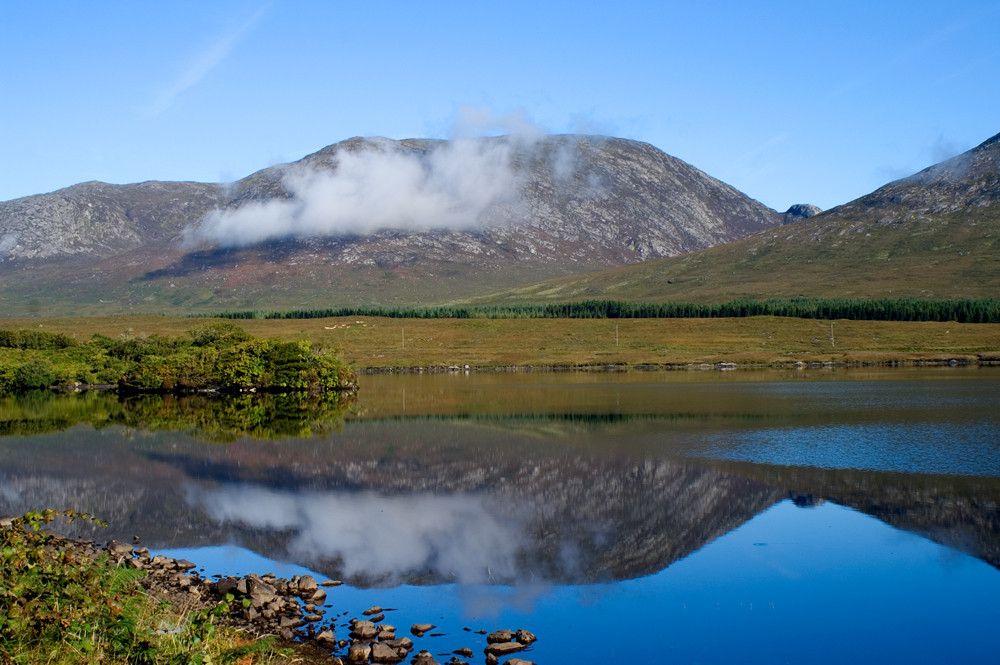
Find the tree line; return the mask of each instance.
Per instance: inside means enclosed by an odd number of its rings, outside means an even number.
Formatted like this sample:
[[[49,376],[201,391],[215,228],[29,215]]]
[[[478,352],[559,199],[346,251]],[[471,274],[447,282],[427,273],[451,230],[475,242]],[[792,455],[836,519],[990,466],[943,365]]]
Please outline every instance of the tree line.
[[[419,307],[414,308],[374,306],[358,307],[338,307],[264,312],[257,310],[220,313],[211,316],[232,319],[303,319],[360,316],[421,319],[516,318],[578,318],[601,319],[636,318],[736,318],[754,316],[775,316],[827,320],[928,321],[970,323],[1000,323],[1000,300],[990,299],[943,300],[908,299],[804,299],[738,300],[719,304],[671,303],[638,303],[608,300],[593,300],[569,303],[537,305],[490,305]]]

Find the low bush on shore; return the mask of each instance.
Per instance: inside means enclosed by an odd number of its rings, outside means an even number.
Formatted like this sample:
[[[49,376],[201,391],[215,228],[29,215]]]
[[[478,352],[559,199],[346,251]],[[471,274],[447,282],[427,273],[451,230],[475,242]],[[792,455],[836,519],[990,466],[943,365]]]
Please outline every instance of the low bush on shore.
[[[18,391],[64,385],[109,385],[125,392],[186,392],[209,389],[231,392],[281,390],[351,390],[357,385],[353,371],[335,355],[313,347],[308,341],[288,341],[253,337],[237,326],[225,322],[208,324],[192,330],[185,336],[172,337],[155,335],[139,337],[126,333],[116,338],[97,334],[82,344],[64,334],[35,331],[0,331],[0,391]]]

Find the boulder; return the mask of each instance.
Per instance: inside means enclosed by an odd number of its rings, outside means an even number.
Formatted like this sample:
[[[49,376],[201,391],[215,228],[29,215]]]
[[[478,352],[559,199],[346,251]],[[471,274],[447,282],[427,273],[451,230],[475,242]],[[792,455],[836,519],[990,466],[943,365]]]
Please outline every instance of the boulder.
[[[424,633],[429,631],[435,628],[435,624],[421,623],[411,625],[411,633],[418,637],[422,637]]]
[[[378,631],[373,622],[364,620],[354,622],[351,631],[351,636],[361,640],[370,640],[376,637]]]
[[[298,595],[301,597],[307,597],[315,594],[319,587],[314,577],[310,575],[306,575],[299,578],[297,586],[298,590]]]
[[[422,650],[410,661],[412,665],[441,665],[438,661],[434,659],[431,653],[425,650]]]
[[[497,658],[521,651],[527,648],[526,645],[516,642],[496,642],[488,645],[484,651],[487,654],[492,654],[498,657]]]
[[[513,635],[511,630],[498,630],[491,633],[487,636],[487,644],[506,642],[509,642],[513,640]]]
[[[374,642],[371,646],[371,658],[372,662],[390,663],[395,663],[401,661],[405,656],[405,649],[402,656],[398,651],[387,644],[383,642]]]
[[[413,650],[414,644],[412,640],[406,636],[402,638],[385,640],[385,643],[396,649],[403,649],[408,652]]]
[[[368,661],[371,651],[371,646],[365,643],[355,643],[350,645],[348,652],[348,660],[355,663]]]

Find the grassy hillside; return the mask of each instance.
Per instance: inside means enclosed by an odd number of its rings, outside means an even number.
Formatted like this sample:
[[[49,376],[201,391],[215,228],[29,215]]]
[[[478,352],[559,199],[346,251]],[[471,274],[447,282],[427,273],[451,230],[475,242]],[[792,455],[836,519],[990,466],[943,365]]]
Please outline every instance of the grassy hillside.
[[[996,245],[1000,232],[1000,207],[981,209],[964,209],[905,227],[878,224],[876,220],[860,220],[822,215],[787,226],[765,231],[735,242],[686,255],[563,278],[496,292],[462,302],[475,303],[536,303],[607,299],[635,302],[686,302],[713,303],[745,298],[988,298],[1000,295],[1000,248]]]

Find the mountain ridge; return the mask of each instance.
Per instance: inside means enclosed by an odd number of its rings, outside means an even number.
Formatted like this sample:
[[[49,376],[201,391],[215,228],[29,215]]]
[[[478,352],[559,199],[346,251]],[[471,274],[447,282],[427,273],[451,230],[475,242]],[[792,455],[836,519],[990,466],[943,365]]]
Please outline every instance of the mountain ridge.
[[[291,163],[260,170],[230,185],[155,181],[125,185],[84,183],[50,193],[0,203],[0,302],[12,308],[34,303],[34,314],[73,311],[209,310],[236,307],[282,308],[314,304],[430,304],[494,288],[682,253],[728,241],[782,223],[782,215],[650,144],[608,137],[560,135],[527,142],[516,137],[491,137],[463,143],[421,139],[354,138],[331,145]],[[395,198],[407,225],[391,229],[363,218]],[[226,237],[235,231],[258,233],[247,242]],[[364,177],[384,178],[387,173],[396,180],[373,186]],[[367,187],[375,192],[366,198],[350,198]],[[354,204],[354,218],[340,211]],[[420,203],[432,211],[419,218]]]

